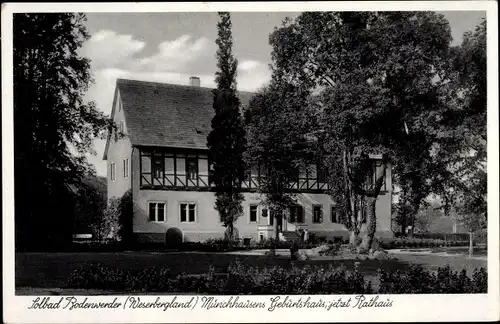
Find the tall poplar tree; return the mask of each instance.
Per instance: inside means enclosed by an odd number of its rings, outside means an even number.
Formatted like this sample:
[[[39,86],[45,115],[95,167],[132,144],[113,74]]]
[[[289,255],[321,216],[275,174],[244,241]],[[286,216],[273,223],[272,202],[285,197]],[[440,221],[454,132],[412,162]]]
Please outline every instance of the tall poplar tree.
[[[215,80],[217,84],[217,88],[213,90],[214,99],[213,104],[215,115],[212,120],[212,130],[208,136],[207,143],[210,153],[211,166],[210,171],[210,180],[214,185],[216,201],[215,208],[219,213],[224,226],[227,227],[227,233],[230,240],[234,239],[234,222],[243,213],[242,202],[244,198],[241,192],[241,183],[243,179],[245,170],[243,155],[245,148],[245,132],[240,111],[240,101],[237,95],[236,75],[237,71],[237,61],[232,52],[233,41],[231,29],[232,25],[229,12],[220,12],[219,15],[217,45],[217,65],[218,69]]]

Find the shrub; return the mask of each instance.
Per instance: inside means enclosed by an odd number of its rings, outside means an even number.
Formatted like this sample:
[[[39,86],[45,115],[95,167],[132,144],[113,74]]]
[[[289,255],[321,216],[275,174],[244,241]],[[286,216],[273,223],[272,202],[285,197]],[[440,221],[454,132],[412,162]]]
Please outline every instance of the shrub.
[[[380,279],[379,293],[404,294],[422,294],[437,293],[441,294],[462,293],[487,293],[487,271],[483,268],[475,270],[472,279],[468,277],[465,270],[458,272],[454,271],[448,266],[442,268],[438,268],[437,272],[430,272],[424,269],[419,265],[411,266],[409,270],[404,274],[399,271],[391,272],[386,272],[382,269],[379,270],[379,281]]]
[[[131,288],[130,283],[131,279],[130,274],[115,268],[115,269],[104,266],[99,263],[95,263],[82,266],[71,273],[68,280],[68,287],[71,288],[96,289],[107,290],[126,290]]]
[[[126,283],[129,288],[134,291],[153,292],[162,292],[171,290],[170,279],[170,273],[169,269],[165,268],[156,269],[155,267],[151,267],[153,268],[145,269],[135,273],[131,273],[127,278],[127,282]]]
[[[434,248],[444,246],[467,246],[469,243],[469,241],[455,241],[445,240],[433,238],[420,238],[402,237],[397,238],[379,238],[380,246],[385,249],[410,248]]]
[[[119,269],[114,269],[97,264],[91,264],[85,265],[73,272],[68,279],[68,288],[99,289],[121,291],[165,292],[183,292],[213,294],[367,294],[375,293],[386,294],[468,293],[487,293],[487,272],[484,268],[476,269],[470,278],[463,269],[460,273],[452,271],[450,267],[439,268],[437,272],[432,272],[425,270],[420,266],[412,266],[404,273],[397,271],[391,271],[387,272],[381,268],[378,277],[380,284],[376,292],[372,287],[371,282],[367,282],[357,268],[349,272],[343,267],[335,268],[332,264],[327,268],[306,266],[302,268],[294,267],[287,269],[276,266],[262,269],[244,266],[241,262],[237,261],[227,267],[227,273],[217,275],[211,267],[207,273],[199,275],[189,275],[185,273],[173,277],[167,268],[158,269],[154,268],[133,272],[125,272]]]
[[[436,239],[450,241],[468,241],[469,239],[469,234],[467,233],[414,233],[413,236],[414,238],[429,239]]]
[[[472,282],[471,293],[487,293],[488,279],[487,270],[481,267],[480,269],[475,269],[472,276]]]

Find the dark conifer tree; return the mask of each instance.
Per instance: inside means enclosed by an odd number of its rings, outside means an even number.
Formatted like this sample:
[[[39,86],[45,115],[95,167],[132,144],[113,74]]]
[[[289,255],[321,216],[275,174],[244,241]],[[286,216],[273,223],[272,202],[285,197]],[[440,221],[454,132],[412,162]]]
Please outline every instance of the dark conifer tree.
[[[240,189],[245,169],[243,154],[245,150],[245,132],[240,111],[240,102],[237,95],[236,75],[237,71],[237,61],[234,57],[232,51],[233,41],[231,29],[232,25],[229,12],[220,12],[219,16],[217,46],[217,68],[216,77],[217,89],[213,90],[214,99],[213,106],[215,115],[212,121],[212,130],[208,136],[207,145],[210,151],[211,167],[210,171],[211,181],[214,185],[216,198],[215,207],[219,213],[224,226],[227,227],[227,232],[229,239],[233,239],[235,220],[244,212],[241,203],[244,199]]]

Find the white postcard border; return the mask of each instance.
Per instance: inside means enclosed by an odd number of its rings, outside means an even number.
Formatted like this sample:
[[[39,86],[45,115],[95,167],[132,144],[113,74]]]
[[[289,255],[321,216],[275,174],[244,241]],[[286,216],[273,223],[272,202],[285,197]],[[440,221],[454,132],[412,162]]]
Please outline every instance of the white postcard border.
[[[282,2],[200,3],[14,3],[2,4],[2,118],[3,232],[3,296],[4,322],[9,323],[57,323],[74,322],[78,323],[159,322],[341,322],[358,321],[377,322],[404,321],[478,321],[499,319],[499,224],[498,213],[499,209],[498,138],[498,28],[497,3],[493,1],[421,1],[382,2]],[[490,216],[488,220],[488,294],[468,295],[380,295],[380,299],[391,298],[394,307],[384,308],[345,309],[341,308],[324,311],[312,309],[282,309],[270,312],[266,309],[226,309],[206,310],[196,307],[192,310],[113,309],[89,310],[28,310],[35,296],[14,296],[14,222],[13,117],[12,20],[12,13],[17,12],[122,12],[221,11],[278,11],[333,10],[478,10],[487,11],[488,113],[488,212]],[[270,296],[240,296],[243,300],[265,301],[268,305]],[[115,296],[89,296],[88,301],[111,301]],[[346,295],[330,296],[312,295],[313,300],[339,298],[350,298]],[[157,296],[140,296],[152,302]],[[164,300],[173,297],[161,295]],[[55,300],[62,296],[50,296]],[[178,296],[182,300],[188,296]],[[77,296],[83,300],[86,296]]]

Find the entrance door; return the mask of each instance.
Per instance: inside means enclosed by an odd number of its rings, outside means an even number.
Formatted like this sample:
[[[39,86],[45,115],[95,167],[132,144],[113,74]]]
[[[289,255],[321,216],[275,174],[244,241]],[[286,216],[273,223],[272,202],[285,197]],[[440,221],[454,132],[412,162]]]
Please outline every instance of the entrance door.
[[[288,218],[286,212],[285,212],[281,218],[282,218],[282,224],[283,222],[282,227],[283,225],[282,231],[288,231],[289,224],[288,222]]]
[[[279,216],[275,218],[275,219],[277,223],[278,232],[283,232],[285,230],[284,226],[286,226],[286,220],[285,222],[283,216]],[[272,215],[273,219],[275,217],[274,212]]]

